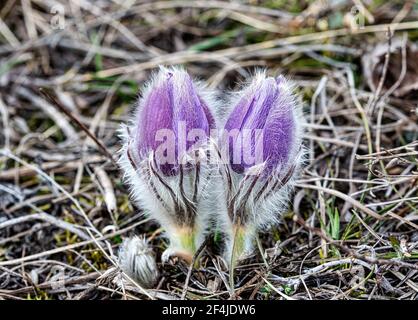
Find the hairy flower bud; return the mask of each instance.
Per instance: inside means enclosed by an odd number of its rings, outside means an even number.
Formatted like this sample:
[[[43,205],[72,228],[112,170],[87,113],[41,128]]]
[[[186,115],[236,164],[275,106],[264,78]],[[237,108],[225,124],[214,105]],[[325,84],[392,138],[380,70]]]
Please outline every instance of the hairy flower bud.
[[[137,124],[134,143],[140,158],[148,157],[151,150],[155,155],[155,161],[164,175],[174,175],[179,173],[179,165],[182,158],[191,148],[205,143],[209,135],[209,130],[215,126],[214,119],[202,98],[198,94],[197,89],[191,78],[185,71],[173,69],[171,70],[161,69],[141,103],[137,115]],[[202,141],[196,141],[187,137],[196,133]]]
[[[223,174],[226,186],[225,211],[221,213],[228,238],[225,255],[233,268],[236,261],[251,251],[252,243],[257,231],[278,221],[278,216],[285,208],[291,188],[293,178],[299,170],[302,157],[301,138],[303,117],[289,82],[282,75],[277,78],[266,77],[265,73],[258,73],[246,87],[236,95],[232,110],[225,124],[225,132],[220,143],[223,147],[222,154],[228,164],[224,167]]]
[[[233,170],[238,173],[243,173],[247,171],[256,164],[257,156],[259,156],[259,164],[263,163],[265,172],[269,174],[276,168],[284,166],[288,161],[290,156],[298,151],[300,142],[296,141],[295,133],[297,126],[293,109],[294,105],[289,99],[289,93],[285,92],[284,79],[281,75],[276,79],[270,77],[265,79],[260,74],[242,93],[241,97],[229,116],[225,126],[226,132],[239,132],[238,136],[232,137],[229,142],[229,148],[231,165]],[[245,156],[250,154],[260,152],[251,157],[252,162],[248,162]],[[242,139],[241,144],[236,140]],[[238,158],[233,156],[238,153]],[[243,140],[247,137],[247,141]]]
[[[144,90],[142,98],[138,102],[137,111],[131,126],[124,131],[125,142],[120,162],[134,197],[142,208],[164,228],[171,244],[163,256],[164,261],[171,255],[177,255],[190,262],[195,250],[203,240],[208,226],[208,212],[210,197],[208,196],[211,172],[206,160],[210,146],[210,130],[215,127],[215,121],[209,109],[210,94],[198,83],[194,82],[185,70],[174,68],[161,68]]]
[[[159,274],[154,255],[145,237],[134,236],[123,241],[119,251],[119,263],[121,268],[126,274],[145,288],[152,288],[157,282]]]

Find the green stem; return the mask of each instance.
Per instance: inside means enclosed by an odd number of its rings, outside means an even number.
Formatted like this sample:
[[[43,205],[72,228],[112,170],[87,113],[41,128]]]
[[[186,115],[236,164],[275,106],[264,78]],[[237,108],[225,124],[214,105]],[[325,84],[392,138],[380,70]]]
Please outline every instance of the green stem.
[[[242,256],[245,251],[246,247],[245,248],[246,237],[250,236],[248,232],[249,232],[248,228],[241,225],[234,225],[233,228],[233,237],[232,250],[229,265],[230,263],[229,282],[232,291],[234,288],[234,270],[237,264],[237,262]]]
[[[186,262],[191,263],[193,257],[197,250],[196,245],[196,237],[197,231],[190,227],[181,227],[176,229],[174,233],[176,237],[173,242],[178,250],[177,254],[185,260]],[[195,267],[199,266],[197,260],[195,263]]]

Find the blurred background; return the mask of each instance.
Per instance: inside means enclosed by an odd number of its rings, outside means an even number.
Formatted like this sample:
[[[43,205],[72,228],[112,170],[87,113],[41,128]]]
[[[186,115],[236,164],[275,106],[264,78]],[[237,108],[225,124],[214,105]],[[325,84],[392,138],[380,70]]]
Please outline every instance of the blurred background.
[[[417,299],[418,226],[417,222],[418,156],[418,3],[413,1],[351,0],[281,1],[226,1],[44,0],[2,0],[0,9],[0,299],[136,299],[140,298],[237,299]],[[309,151],[307,164],[289,209],[280,225],[260,236],[262,245],[250,260],[236,271],[236,290],[228,288],[226,271],[215,250],[205,252],[201,268],[193,271],[190,280],[186,279],[187,267],[181,264],[161,267],[158,286],[145,292],[130,282],[122,288],[114,281],[119,272],[115,257],[122,239],[133,234],[146,234],[159,261],[166,244],[158,225],[141,215],[141,208],[134,207],[115,161],[121,144],[116,131],[129,117],[142,86],[152,71],[160,65],[181,65],[195,77],[224,93],[235,88],[258,68],[267,68],[270,75],[284,74],[294,81],[303,100],[306,119],[305,144]]]

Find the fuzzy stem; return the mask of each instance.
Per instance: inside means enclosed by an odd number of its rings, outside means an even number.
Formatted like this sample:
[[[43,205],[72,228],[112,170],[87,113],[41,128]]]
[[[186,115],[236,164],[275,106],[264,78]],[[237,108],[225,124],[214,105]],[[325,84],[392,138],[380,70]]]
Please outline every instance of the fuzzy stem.
[[[182,227],[176,228],[173,233],[174,239],[172,239],[172,243],[176,249],[176,255],[184,260],[190,264],[194,255],[196,251],[196,230],[188,226],[186,227]]]
[[[240,224],[236,224],[233,228],[232,246],[229,264],[230,273],[229,274],[229,283],[232,291],[234,288],[234,280],[233,278],[234,274],[234,270],[236,266],[239,259],[243,256],[244,252],[248,249],[246,244],[247,240],[251,233],[248,227],[244,226]]]
[[[182,228],[178,230],[179,240],[179,242],[182,248],[192,253],[196,252],[195,236],[196,232],[192,228],[186,227],[187,228]]]
[[[248,236],[247,232],[247,228],[241,225],[237,225],[233,226],[233,243],[231,257],[230,266],[233,270],[236,266],[237,260],[239,260],[244,252],[246,248],[245,241],[246,243],[246,236]]]

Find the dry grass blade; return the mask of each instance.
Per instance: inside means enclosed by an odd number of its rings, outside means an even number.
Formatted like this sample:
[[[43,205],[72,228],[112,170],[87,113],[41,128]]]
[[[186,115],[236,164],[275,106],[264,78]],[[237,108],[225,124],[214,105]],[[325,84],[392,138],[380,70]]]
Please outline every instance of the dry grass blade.
[[[112,156],[107,149],[105,145],[95,137],[95,135],[74,115],[68,110],[54,97],[52,93],[48,91],[44,88],[40,88],[40,92],[55,106],[62,112],[66,115],[73,121],[92,139],[99,147],[106,156],[116,165],[116,163]]]

